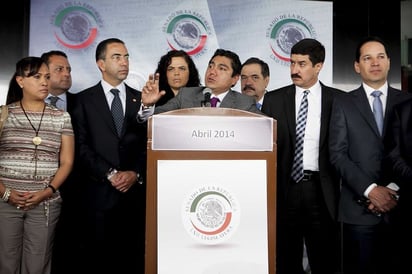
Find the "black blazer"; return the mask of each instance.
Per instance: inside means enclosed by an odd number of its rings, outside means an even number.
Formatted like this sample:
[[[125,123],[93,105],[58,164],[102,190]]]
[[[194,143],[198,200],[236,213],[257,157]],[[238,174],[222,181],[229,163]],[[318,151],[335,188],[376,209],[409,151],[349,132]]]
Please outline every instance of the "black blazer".
[[[389,170],[391,172],[393,181],[397,183],[400,188],[399,192],[400,196],[399,202],[399,206],[407,206],[404,213],[409,214],[412,207],[412,183],[412,122],[412,100],[409,100],[395,107],[395,109],[391,121],[388,122],[388,127],[387,134],[385,137],[385,150],[387,151],[386,156],[387,154],[385,165]]]
[[[336,98],[332,113],[330,132],[330,145],[331,161],[342,177],[342,184],[341,197],[339,207],[339,219],[346,223],[365,225],[373,225],[378,223],[382,217],[378,217],[371,213],[366,212],[364,207],[356,202],[359,199],[370,184],[375,183],[379,185],[387,185],[389,176],[383,172],[382,161],[384,154],[384,144],[383,139],[380,135],[370,106],[366,95],[362,85],[349,93],[341,95]],[[389,86],[384,121],[383,136],[385,136],[387,129],[387,124],[391,117],[395,105],[407,99],[409,95],[405,92],[402,92]]]
[[[66,108],[69,113],[71,114],[72,110],[73,111],[75,104],[76,94],[70,92],[66,92],[67,104]]]
[[[145,190],[142,185],[136,184],[127,192],[124,194],[116,190],[107,179],[106,175],[110,168],[115,168],[118,170],[131,170],[145,176],[146,166],[146,153],[147,131],[146,123],[138,123],[136,119],[137,112],[140,107],[141,97],[140,92],[126,85],[126,105],[124,122],[121,136],[119,137],[116,131],[115,126],[102,86],[99,82],[98,84],[83,91],[77,94],[75,107],[72,113],[76,144],[78,155],[77,159],[81,168],[81,175],[90,194],[86,197],[94,199],[86,201],[92,203],[96,208],[105,209],[113,207],[120,198],[129,196],[138,191],[142,196]]]
[[[273,91],[266,93],[263,101],[262,112],[267,115],[272,117],[277,120],[277,185],[278,193],[277,197],[278,208],[280,212],[284,212],[283,208],[288,191],[288,186],[293,183],[291,178],[291,173],[293,162],[295,148],[296,130],[295,97],[296,90],[295,85],[289,85]],[[339,191],[339,182],[338,177],[331,165],[329,159],[328,134],[331,108],[334,97],[337,93],[343,93],[340,90],[326,86],[321,83],[322,95],[321,124],[320,129],[319,152],[319,168],[322,192],[327,207],[330,214],[334,220],[337,216],[337,206]]]

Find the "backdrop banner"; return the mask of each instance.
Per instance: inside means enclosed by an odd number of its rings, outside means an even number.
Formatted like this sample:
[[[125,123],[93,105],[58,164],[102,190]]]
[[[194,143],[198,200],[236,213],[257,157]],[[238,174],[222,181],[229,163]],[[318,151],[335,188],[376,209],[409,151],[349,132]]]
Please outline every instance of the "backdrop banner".
[[[320,76],[321,81],[332,86],[333,2],[312,1],[258,0],[180,0],[172,1],[158,0],[146,1],[124,0],[120,1],[102,0],[67,1],[45,0],[31,0],[29,54],[38,56],[47,51],[56,49],[64,51],[68,55],[72,68],[73,85],[70,91],[75,93],[97,83],[101,77],[95,62],[95,50],[98,43],[106,38],[115,37],[125,42],[130,54],[130,71],[127,83],[140,90],[147,79],[149,74],[153,73],[161,56],[171,49],[181,49],[187,51],[195,61],[203,82],[204,74],[210,58],[217,48],[232,50],[238,54],[242,62],[251,57],[257,57],[267,62],[270,68],[271,80],[267,90],[274,89],[291,83],[289,69],[290,50],[294,43],[304,38],[316,38],[326,47],[326,60]],[[240,80],[234,89],[240,92]]]

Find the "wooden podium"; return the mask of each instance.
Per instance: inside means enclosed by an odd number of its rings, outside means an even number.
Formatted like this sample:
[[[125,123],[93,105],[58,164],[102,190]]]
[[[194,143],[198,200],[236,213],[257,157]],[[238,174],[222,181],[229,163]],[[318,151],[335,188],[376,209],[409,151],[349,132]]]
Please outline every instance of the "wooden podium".
[[[276,174],[277,165],[276,146],[276,121],[268,117],[240,110],[221,108],[190,108],[172,111],[152,116],[148,121],[147,166],[146,250],[145,266],[145,274],[184,273],[196,274],[233,273],[275,274],[276,242]]]

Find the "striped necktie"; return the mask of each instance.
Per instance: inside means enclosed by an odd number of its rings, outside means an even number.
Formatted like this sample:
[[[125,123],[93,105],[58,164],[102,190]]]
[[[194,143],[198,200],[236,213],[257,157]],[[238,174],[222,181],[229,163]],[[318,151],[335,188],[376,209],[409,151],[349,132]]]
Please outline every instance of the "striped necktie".
[[[303,162],[303,151],[304,137],[306,125],[308,108],[308,103],[307,96],[310,90],[305,90],[304,95],[301,102],[296,125],[296,139],[294,159],[291,176],[296,183],[301,181],[304,175]]]
[[[59,99],[59,97],[55,96],[50,96],[49,99],[51,105],[55,107],[57,107],[57,102]]]

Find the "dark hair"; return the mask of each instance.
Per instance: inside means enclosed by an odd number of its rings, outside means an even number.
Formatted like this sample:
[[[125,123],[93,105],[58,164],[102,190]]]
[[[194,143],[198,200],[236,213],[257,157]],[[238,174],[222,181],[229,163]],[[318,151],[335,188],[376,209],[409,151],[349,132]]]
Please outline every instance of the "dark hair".
[[[39,57],[35,57],[29,56],[31,57],[26,57],[20,60],[16,64],[16,69],[10,81],[6,100],[6,104],[9,104],[13,102],[20,101],[23,97],[23,92],[22,88],[18,84],[16,78],[17,76],[28,77],[34,76],[38,73],[40,68],[43,64],[47,65],[43,59]]]
[[[309,58],[312,63],[312,67],[313,66],[319,63],[323,63],[325,59],[325,48],[320,42],[315,39],[310,38],[306,38],[301,40],[294,45],[291,50],[291,54],[309,55]]]
[[[106,56],[106,52],[108,44],[117,43],[125,44],[123,41],[117,38],[109,38],[100,42],[97,46],[95,56],[96,62],[99,60],[104,60]]]
[[[46,62],[44,63],[49,64],[50,62],[50,58],[53,56],[61,56],[66,58],[66,59],[68,58],[66,54],[62,51],[58,50],[53,50],[46,52],[42,54],[40,58],[41,58]]]
[[[188,65],[189,74],[189,78],[186,87],[193,87],[200,86],[200,79],[198,70],[194,62],[188,53],[182,50],[171,50],[161,57],[155,72],[159,74],[159,90],[165,90],[166,94],[156,103],[157,106],[162,105],[175,96],[171,88],[168,83],[167,74],[167,69],[171,62],[173,57],[183,57]]]
[[[260,59],[255,57],[252,57],[248,59],[242,64],[242,69],[244,65],[256,64],[260,65],[261,69],[262,76],[265,78],[269,76],[270,74],[269,67],[267,63]]]
[[[374,36],[369,36],[364,38],[358,43],[358,44],[356,48],[355,57],[355,61],[358,62],[360,61],[361,49],[363,45],[369,42],[377,42],[383,45],[386,55],[389,57],[388,49],[386,44],[380,37]]]
[[[231,61],[231,65],[233,70],[232,77],[237,76],[235,75],[240,75],[241,71],[241,63],[238,55],[235,53],[231,51],[223,49],[217,49],[214,54],[211,58],[209,62],[210,65],[210,63],[214,57],[219,56],[223,56],[229,58]]]

